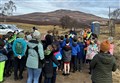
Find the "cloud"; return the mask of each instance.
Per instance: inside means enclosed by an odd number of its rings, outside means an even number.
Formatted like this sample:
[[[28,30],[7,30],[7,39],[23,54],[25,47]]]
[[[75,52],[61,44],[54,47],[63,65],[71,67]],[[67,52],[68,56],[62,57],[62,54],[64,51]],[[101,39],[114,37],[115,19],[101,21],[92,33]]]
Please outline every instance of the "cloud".
[[[35,12],[48,12],[53,11],[59,9],[66,9],[80,11],[88,13],[94,14],[99,16],[108,17],[108,11],[109,9],[107,8],[111,7],[111,10],[118,8],[120,8],[120,0],[98,0],[100,1],[96,0],[13,0],[15,3],[17,7],[17,12],[16,10],[15,14],[23,14]],[[10,0],[1,0],[2,3],[9,1]]]

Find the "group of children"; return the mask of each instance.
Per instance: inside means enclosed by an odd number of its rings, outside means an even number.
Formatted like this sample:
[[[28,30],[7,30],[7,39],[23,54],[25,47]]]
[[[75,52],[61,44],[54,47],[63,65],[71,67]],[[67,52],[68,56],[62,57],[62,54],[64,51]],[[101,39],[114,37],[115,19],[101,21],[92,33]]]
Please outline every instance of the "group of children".
[[[76,71],[80,71],[80,73],[82,69],[82,65],[86,63],[90,63],[93,58],[100,50],[100,44],[98,40],[97,35],[92,33],[90,30],[90,29],[84,31],[83,35],[82,36],[78,36],[75,31],[70,31],[70,33],[64,36],[58,36],[52,35],[52,34],[49,30],[48,33],[45,37],[45,40],[40,40],[40,33],[34,26],[34,32],[30,33],[24,33],[23,35],[23,32],[17,33],[16,31],[12,34],[13,33],[9,33],[1,38],[0,40],[1,44],[0,53],[2,53],[5,55],[7,55],[8,59],[5,63],[0,62],[0,67],[1,69],[1,64],[5,66],[5,69],[3,66],[3,72],[0,73],[0,83],[3,81],[3,73],[4,75],[4,76],[8,77],[10,76],[12,71],[14,70],[14,80],[23,79],[23,75],[22,75],[26,64],[26,66],[28,70],[28,78],[27,83],[32,83],[34,79],[34,83],[41,83],[42,77],[43,74],[44,78],[44,83],[55,83],[56,81],[57,70],[63,71],[63,75],[66,76],[70,75],[70,71],[72,71],[74,74]],[[113,54],[114,45],[112,43],[111,46],[110,53]],[[21,48],[20,43],[15,43],[18,42],[18,41],[24,43],[22,47]],[[40,61],[41,63],[42,67],[38,67],[39,63]],[[36,75],[31,76],[33,71]],[[112,42],[113,39],[111,38],[108,39]],[[6,52],[4,54],[3,52],[3,48]],[[37,75],[39,73],[35,73],[35,72],[39,72],[40,75]],[[2,39],[3,41],[4,44],[2,44]],[[19,70],[19,76],[17,75],[18,73]],[[36,47],[38,44],[38,48]],[[91,70],[90,68],[90,72],[91,74]],[[38,59],[39,57],[40,59],[40,60]],[[16,51],[18,50],[19,52]],[[42,70],[37,70],[40,69]]]

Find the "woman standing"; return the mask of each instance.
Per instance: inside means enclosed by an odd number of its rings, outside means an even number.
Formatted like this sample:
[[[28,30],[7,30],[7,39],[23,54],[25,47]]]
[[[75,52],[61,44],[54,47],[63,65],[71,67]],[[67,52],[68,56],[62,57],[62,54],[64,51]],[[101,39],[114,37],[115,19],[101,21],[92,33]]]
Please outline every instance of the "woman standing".
[[[100,53],[97,54],[93,59],[90,64],[90,66],[92,70],[92,75],[91,80],[92,78],[92,83],[112,83],[112,71],[115,71],[116,69],[116,65],[114,56],[111,56],[111,54],[109,54],[110,44],[108,41],[105,41],[101,43],[100,48]]]
[[[33,31],[35,32],[31,35],[33,35],[33,39],[28,42],[28,51],[27,49],[28,53],[28,56],[26,64],[28,71],[28,76],[27,83],[38,83],[40,75],[41,75],[42,67],[42,60],[44,59],[44,55],[43,46],[40,42],[39,40],[40,38],[40,32],[38,31]]]

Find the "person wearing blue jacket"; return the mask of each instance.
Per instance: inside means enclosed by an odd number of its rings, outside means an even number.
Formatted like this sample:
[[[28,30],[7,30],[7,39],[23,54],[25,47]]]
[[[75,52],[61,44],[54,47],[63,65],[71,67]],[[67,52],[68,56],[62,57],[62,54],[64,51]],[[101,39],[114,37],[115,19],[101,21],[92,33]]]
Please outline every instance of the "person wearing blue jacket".
[[[72,48],[72,60],[73,68],[73,72],[74,74],[77,69],[77,55],[79,51],[80,53],[80,48],[78,44],[77,43],[77,38],[76,35],[73,39]]]
[[[23,78],[23,76],[22,76],[25,64],[25,53],[27,48],[27,44],[24,38],[25,36],[25,34],[21,32],[17,34],[17,38],[18,39],[14,40],[12,48],[13,49],[14,57],[14,80],[18,80],[18,79],[22,80]],[[18,75],[18,69],[19,71],[19,78]]]
[[[82,38],[80,36],[78,39],[78,44],[80,48],[80,52],[78,52],[77,57],[77,70],[80,71],[82,70],[82,66],[84,54],[84,45],[82,41]]]

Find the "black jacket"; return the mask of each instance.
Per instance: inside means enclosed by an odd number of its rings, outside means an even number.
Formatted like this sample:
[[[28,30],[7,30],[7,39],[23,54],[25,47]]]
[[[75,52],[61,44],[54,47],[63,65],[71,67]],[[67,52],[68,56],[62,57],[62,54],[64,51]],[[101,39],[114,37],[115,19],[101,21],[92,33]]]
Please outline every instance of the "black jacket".
[[[45,55],[45,65],[43,69],[44,76],[47,78],[52,78],[53,74],[53,62],[57,65],[59,66],[59,63],[53,54],[53,52],[51,52],[50,55]]]
[[[52,36],[48,34],[47,34],[45,38],[46,42],[46,44],[47,46],[52,44],[53,42],[53,36]]]
[[[64,46],[63,49],[63,62],[70,62],[71,60],[71,54],[72,48],[69,46]]]

